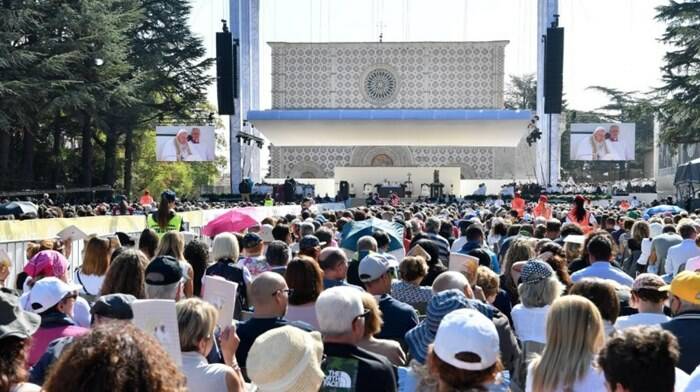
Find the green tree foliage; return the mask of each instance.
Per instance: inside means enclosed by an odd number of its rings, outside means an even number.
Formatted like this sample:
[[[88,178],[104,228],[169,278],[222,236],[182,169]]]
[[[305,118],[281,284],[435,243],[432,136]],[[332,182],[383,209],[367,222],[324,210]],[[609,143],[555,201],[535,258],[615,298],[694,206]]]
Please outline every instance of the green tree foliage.
[[[537,83],[534,74],[525,74],[523,75],[510,75],[510,79],[505,92],[505,99],[504,105],[506,109],[526,109],[534,111],[536,110],[537,98]]]
[[[64,186],[118,185],[121,179],[127,194],[134,188],[132,166],[143,167],[143,143],[154,128],[161,119],[192,122],[200,115],[192,109],[206,104],[206,89],[212,80],[206,73],[214,60],[206,58],[203,42],[190,31],[188,19],[190,8],[188,0],[0,0],[0,108],[0,189]],[[195,173],[216,173],[216,164],[203,163],[189,169],[177,169]],[[208,174],[195,176],[199,181],[210,180]]]
[[[671,144],[696,143],[700,142],[700,78],[700,1],[692,0],[680,2],[671,0],[667,5],[657,7],[657,20],[665,22],[667,26],[661,40],[672,48],[664,55],[663,76],[663,84],[659,91],[664,98],[660,106],[660,120],[662,124],[661,142]]]

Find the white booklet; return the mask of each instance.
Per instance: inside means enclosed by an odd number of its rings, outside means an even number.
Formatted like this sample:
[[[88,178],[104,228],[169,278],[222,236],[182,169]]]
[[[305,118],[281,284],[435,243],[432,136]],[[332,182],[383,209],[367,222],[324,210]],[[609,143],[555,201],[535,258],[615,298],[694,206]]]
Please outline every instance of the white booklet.
[[[208,276],[204,276],[202,290],[202,299],[215,307],[218,311],[218,315],[217,324],[223,329],[232,325],[234,314],[235,303],[238,284],[217,276]]]
[[[177,319],[175,301],[171,300],[137,300],[132,303],[132,310],[134,315],[133,322],[137,327],[156,338],[177,365],[181,366],[182,362]]]
[[[449,264],[448,269],[451,271],[455,271],[465,273],[470,280],[476,277],[476,271],[479,265],[479,259],[473,256],[452,252],[454,253],[450,253],[449,260]]]
[[[60,231],[57,235],[62,241],[71,240],[80,240],[88,238],[88,235],[75,225],[72,225],[67,227]]]
[[[583,245],[585,241],[585,236],[583,235],[568,235],[564,240],[565,243],[571,243],[576,244]]]

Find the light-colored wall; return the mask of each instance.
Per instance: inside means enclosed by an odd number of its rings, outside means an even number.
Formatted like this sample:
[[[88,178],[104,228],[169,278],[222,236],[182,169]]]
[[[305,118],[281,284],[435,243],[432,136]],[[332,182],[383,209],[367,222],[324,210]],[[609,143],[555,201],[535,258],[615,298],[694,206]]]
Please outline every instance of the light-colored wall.
[[[487,195],[495,195],[499,194],[503,185],[512,183],[513,182],[525,182],[529,181],[521,177],[520,179],[498,180],[461,180],[460,182],[461,194],[464,196],[468,196],[473,194],[477,189],[481,183],[485,183],[487,190]]]
[[[443,190],[446,195],[452,191],[456,196],[461,196],[460,173],[460,168],[456,167],[377,167],[370,170],[366,167],[336,167],[334,176],[337,184],[342,180],[348,181],[350,185],[351,193],[355,193],[359,197],[363,197],[364,183],[374,184],[383,183],[385,179],[391,182],[404,182],[408,179],[407,175],[411,172],[411,181],[413,184],[413,197],[420,196],[420,188],[423,183],[429,184],[433,182],[433,176],[434,170],[439,170],[439,180],[444,186]]]
[[[490,41],[486,42],[416,42],[300,43],[271,42],[272,56],[272,109],[353,108],[461,108],[502,108],[504,84],[504,51],[507,41]],[[387,101],[378,102],[369,96],[365,87],[369,73],[378,68],[386,70],[394,77],[396,92]]]

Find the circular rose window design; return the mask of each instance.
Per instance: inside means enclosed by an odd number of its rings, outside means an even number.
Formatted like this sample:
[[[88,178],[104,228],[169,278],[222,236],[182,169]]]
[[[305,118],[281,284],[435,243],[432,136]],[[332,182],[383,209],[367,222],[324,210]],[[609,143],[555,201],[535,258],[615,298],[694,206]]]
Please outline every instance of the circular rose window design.
[[[380,67],[372,69],[365,74],[363,80],[363,93],[369,101],[375,104],[385,104],[391,101],[396,95],[398,88],[398,81],[394,73],[389,69],[385,67]]]

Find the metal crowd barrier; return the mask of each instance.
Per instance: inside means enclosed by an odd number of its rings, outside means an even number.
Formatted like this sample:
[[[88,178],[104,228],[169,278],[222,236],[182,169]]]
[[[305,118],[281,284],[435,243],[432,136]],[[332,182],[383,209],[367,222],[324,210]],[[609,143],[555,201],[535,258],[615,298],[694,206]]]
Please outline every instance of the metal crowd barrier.
[[[40,239],[13,241],[8,241],[0,242],[0,249],[4,250],[9,256],[11,261],[10,272],[8,277],[4,283],[5,287],[22,290],[22,287],[16,287],[16,283],[17,275],[22,272],[27,261],[26,256],[26,249],[31,242],[38,242],[47,238]],[[68,258],[69,264],[69,278],[73,277],[73,271],[82,264],[82,257],[84,249],[84,240],[77,240],[72,242],[72,249],[71,254]],[[190,227],[190,232],[194,232],[197,236],[201,235],[201,227]],[[140,232],[131,232],[127,234],[138,239]],[[207,245],[211,245],[209,238],[201,238]]]

